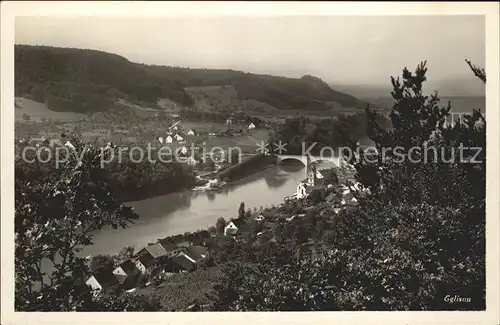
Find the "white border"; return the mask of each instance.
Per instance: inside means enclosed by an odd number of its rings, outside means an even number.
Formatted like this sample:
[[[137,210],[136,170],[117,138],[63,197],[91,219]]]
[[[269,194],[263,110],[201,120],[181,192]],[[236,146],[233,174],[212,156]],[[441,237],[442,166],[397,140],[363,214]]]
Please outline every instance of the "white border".
[[[95,324],[99,323],[116,324],[126,323],[135,324],[155,323],[182,324],[220,324],[224,321],[245,324],[267,323],[300,324],[332,323],[339,324],[437,324],[500,324],[498,308],[499,304],[499,207],[498,198],[499,134],[498,130],[499,112],[499,7],[497,3],[474,2],[418,2],[412,3],[350,2],[194,2],[51,2],[46,1],[32,2],[1,2],[1,120],[1,209],[2,252],[1,261],[1,324]],[[14,40],[14,16],[86,16],[90,15],[123,16],[152,15],[156,16],[177,15],[251,15],[255,16],[292,15],[474,15],[486,15],[486,33],[487,107],[486,114],[488,122],[487,137],[487,289],[487,311],[483,312],[317,312],[313,313],[297,312],[229,314],[225,313],[89,313],[48,313],[36,312],[30,313],[14,312],[13,298],[14,294],[13,222],[14,208],[13,188],[14,184],[13,164],[14,148],[14,110],[13,106],[14,88],[13,48]]]

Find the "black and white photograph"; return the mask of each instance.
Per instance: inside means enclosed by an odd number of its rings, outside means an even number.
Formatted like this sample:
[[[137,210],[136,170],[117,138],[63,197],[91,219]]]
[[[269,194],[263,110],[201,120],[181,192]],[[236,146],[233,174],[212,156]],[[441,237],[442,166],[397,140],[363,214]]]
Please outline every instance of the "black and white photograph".
[[[128,15],[111,14],[126,2],[81,2],[69,14],[56,13],[56,7],[69,8],[70,3],[33,2],[33,8],[8,2],[11,37],[2,30],[2,48],[9,38],[10,49],[2,49],[2,308],[11,310],[5,324],[18,324],[13,317],[21,312],[37,323],[54,312],[88,323],[101,323],[99,313],[78,318],[78,312],[127,312],[174,312],[179,321],[159,316],[163,323],[176,324],[193,312],[221,315],[213,312],[475,312],[440,316],[439,323],[464,322],[479,324],[498,324],[498,133],[498,37],[499,3],[428,3],[421,7],[400,3],[397,8],[414,8],[416,14],[394,14],[389,3],[370,14],[347,4],[336,12],[335,3],[297,4],[284,2],[255,4],[230,2],[191,3],[192,15],[185,5],[177,14],[172,2],[159,12],[161,3],[129,2]],[[315,313],[293,313],[286,322],[300,321],[315,324]],[[218,322],[250,322],[252,314],[228,314]],[[129,316],[113,313],[108,323],[126,323]],[[337,313],[321,314],[321,323],[334,323]],[[403,318],[406,325],[420,322],[419,315]],[[277,323],[281,314],[266,313],[270,317]],[[272,322],[262,315],[257,322]],[[277,9],[264,14],[274,4]]]

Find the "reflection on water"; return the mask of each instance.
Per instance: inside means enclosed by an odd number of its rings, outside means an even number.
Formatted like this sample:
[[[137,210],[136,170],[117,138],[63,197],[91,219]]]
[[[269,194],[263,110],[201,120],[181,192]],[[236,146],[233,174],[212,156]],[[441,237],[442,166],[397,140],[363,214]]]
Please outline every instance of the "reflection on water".
[[[243,179],[236,181],[217,191],[175,193],[126,204],[133,206],[140,217],[132,227],[124,229],[105,228],[94,235],[94,245],[83,250],[82,255],[108,254],[116,252],[126,246],[135,246],[139,248],[160,238],[185,232],[206,229],[214,224],[219,217],[229,219],[237,216],[239,205],[244,201],[247,208],[251,208],[276,204],[283,202],[283,198],[294,193],[298,182],[305,178],[304,166],[289,166],[273,167]]]

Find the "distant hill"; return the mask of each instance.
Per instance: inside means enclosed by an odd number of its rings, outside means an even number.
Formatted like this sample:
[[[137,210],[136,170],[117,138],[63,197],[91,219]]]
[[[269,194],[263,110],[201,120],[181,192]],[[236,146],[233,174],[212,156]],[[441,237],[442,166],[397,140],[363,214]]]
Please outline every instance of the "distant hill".
[[[438,80],[430,79],[424,83],[423,89],[425,93],[430,94],[436,90],[441,97],[485,97],[485,85],[482,83],[471,73],[470,78],[461,77]],[[380,98],[391,97],[392,88],[389,80],[386,85],[356,85],[334,84],[330,86],[340,91],[349,93],[358,98],[364,100],[375,98]],[[464,69],[468,69],[468,67],[464,65]]]
[[[486,97],[475,96],[465,97],[464,96],[446,97],[440,96],[440,106],[446,106],[449,100],[451,104],[451,111],[456,112],[467,113],[471,113],[475,109],[481,109],[482,112],[486,112]],[[385,97],[380,97],[366,98],[367,101],[376,105],[380,108],[384,110],[391,110],[394,103],[394,99],[389,96]]]
[[[104,111],[112,107],[116,99],[121,97],[130,100],[155,105],[159,97],[167,97],[177,102],[189,105],[193,102],[185,92],[182,85],[172,83],[167,79],[162,80],[151,75],[141,67],[120,56],[99,51],[39,46],[15,45],[15,90],[16,96],[27,96],[39,102],[46,102],[49,109],[57,111],[73,111],[84,113],[91,111]]]
[[[51,111],[71,111],[81,113],[89,113],[106,111],[116,105],[118,98],[143,106],[161,109],[165,100],[184,106],[191,106],[201,101],[201,97],[210,97],[217,90],[217,103],[210,104],[210,100],[203,100],[203,105],[213,109],[243,110],[247,109],[280,110],[300,110],[311,111],[343,109],[362,109],[365,104],[360,100],[348,94],[334,90],[321,80],[312,76],[305,76],[299,79],[253,74],[230,70],[214,70],[145,65],[131,62],[121,56],[94,50],[75,49],[40,46],[15,45],[15,89],[16,97],[23,97],[45,103]],[[219,87],[230,87],[222,92]],[[230,94],[231,98],[225,98],[226,94]]]

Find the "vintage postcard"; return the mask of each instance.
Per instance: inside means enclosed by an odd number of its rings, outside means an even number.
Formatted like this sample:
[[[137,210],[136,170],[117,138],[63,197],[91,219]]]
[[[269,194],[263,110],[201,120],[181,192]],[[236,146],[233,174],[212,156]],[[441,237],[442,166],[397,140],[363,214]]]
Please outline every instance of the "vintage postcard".
[[[499,324],[498,122],[499,118],[499,6],[495,3],[472,3],[182,2],[81,2],[2,2],[1,210],[2,214],[2,324],[150,324],[236,323],[456,324]]]

